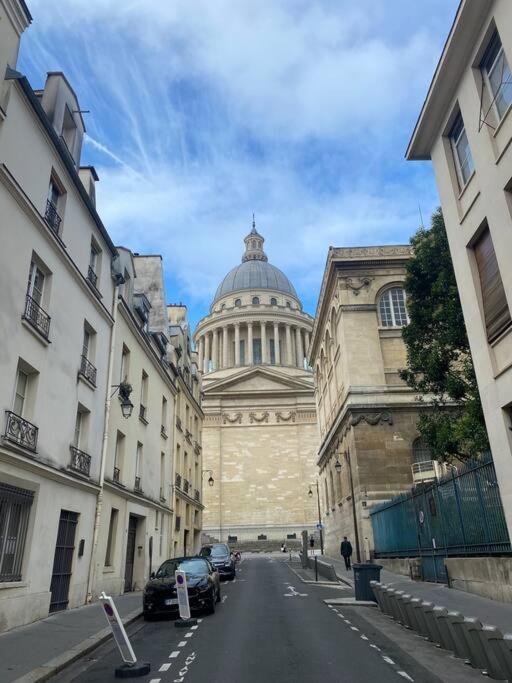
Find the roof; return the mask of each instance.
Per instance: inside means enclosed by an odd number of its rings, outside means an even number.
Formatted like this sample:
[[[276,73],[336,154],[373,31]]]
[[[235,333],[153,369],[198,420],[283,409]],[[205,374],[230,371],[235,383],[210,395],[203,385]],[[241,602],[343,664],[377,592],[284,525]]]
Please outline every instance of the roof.
[[[250,260],[242,263],[234,268],[225,276],[218,288],[213,301],[214,303],[221,298],[233,292],[241,290],[254,290],[267,289],[281,292],[289,294],[298,299],[298,296],[294,287],[285,274],[279,269],[266,261],[258,260]]]

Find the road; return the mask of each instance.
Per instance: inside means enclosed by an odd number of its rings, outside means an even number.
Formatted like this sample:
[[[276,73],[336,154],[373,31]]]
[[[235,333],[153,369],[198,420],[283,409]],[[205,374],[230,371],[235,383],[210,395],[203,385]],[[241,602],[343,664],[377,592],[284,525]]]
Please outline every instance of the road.
[[[190,632],[175,628],[172,620],[136,624],[129,631],[132,645],[138,659],[151,662],[151,674],[138,680],[148,683],[269,683],[273,681],[296,683],[363,682],[395,683],[406,680],[432,682],[441,680],[424,669],[381,634],[372,631],[367,621],[358,616],[358,610],[371,608],[331,608],[323,602],[324,598],[348,596],[348,592],[330,587],[302,583],[283,560],[268,557],[243,560],[235,582],[222,582],[222,602],[214,615],[206,616]],[[54,683],[88,682],[108,683],[115,680],[114,669],[120,663],[118,651],[109,643],[53,680]]]

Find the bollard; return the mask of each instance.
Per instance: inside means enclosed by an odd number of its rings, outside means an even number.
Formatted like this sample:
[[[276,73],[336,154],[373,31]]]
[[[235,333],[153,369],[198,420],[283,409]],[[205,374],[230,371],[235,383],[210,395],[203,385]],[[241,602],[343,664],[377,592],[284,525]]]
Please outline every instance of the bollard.
[[[384,612],[388,617],[393,618],[393,614],[391,608],[390,597],[389,592],[390,588],[386,585],[382,585],[382,596],[384,608]]]
[[[418,626],[415,617],[415,615],[412,604],[412,597],[409,593],[403,596],[403,603],[405,610],[407,621],[409,628],[415,631],[418,631]]]
[[[491,678],[498,680],[510,680],[511,670],[507,671],[508,667],[507,661],[503,656],[501,648],[499,646],[499,642],[504,640],[501,631],[495,627],[490,625],[484,625],[481,631],[478,632],[484,650],[489,663],[488,674]]]
[[[470,653],[470,662],[473,667],[481,670],[486,674],[490,664],[483,648],[479,633],[482,629],[482,624],[477,618],[464,618],[462,625]]]
[[[315,580],[317,583],[318,579],[318,564],[317,557],[315,554],[314,558],[315,576]]]
[[[370,586],[371,586],[376,599],[378,605],[381,611],[384,612],[383,606],[382,591],[382,587],[380,583],[376,581],[370,581]]]
[[[411,629],[409,617],[406,606],[407,601],[411,599],[410,595],[404,592],[397,597],[397,603],[401,616],[401,621],[405,628]]]
[[[403,615],[402,601],[402,597],[405,592],[403,591],[396,591],[395,589],[394,594],[395,603],[394,601],[395,609],[396,619],[400,624],[405,626],[405,623]]]
[[[505,672],[507,680],[512,680],[512,634],[504,634],[500,640],[499,638],[493,639],[489,639],[490,644],[494,651],[502,669]]]
[[[397,591],[393,589],[388,589],[389,602],[391,611],[391,615],[394,620],[400,621],[400,615],[397,603]]]
[[[455,652],[455,644],[450,630],[448,626],[448,610],[441,606],[435,606],[433,612],[434,618],[436,619],[441,638],[441,646],[446,650],[453,652]]]
[[[429,634],[425,620],[422,608],[422,600],[418,598],[413,598],[411,601],[411,608],[414,614],[417,626],[417,630],[420,636],[426,639],[429,639]]]
[[[447,617],[447,625],[451,633],[453,641],[455,646],[454,651],[455,656],[465,661],[465,663],[470,664],[470,652],[465,635],[463,631],[463,627],[464,617],[459,613],[455,611],[449,611]]]
[[[432,602],[424,601],[422,603],[422,611],[424,616],[428,634],[429,639],[435,644],[439,647],[441,646],[441,637],[437,623],[433,613],[434,606]]]

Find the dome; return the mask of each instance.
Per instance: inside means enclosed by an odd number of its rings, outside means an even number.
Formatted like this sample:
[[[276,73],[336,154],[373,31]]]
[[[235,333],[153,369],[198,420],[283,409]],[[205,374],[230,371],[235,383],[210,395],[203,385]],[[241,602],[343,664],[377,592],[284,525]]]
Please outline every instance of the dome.
[[[252,290],[269,289],[289,294],[298,299],[295,289],[290,281],[284,273],[276,267],[265,261],[257,260],[248,260],[232,269],[225,277],[219,286],[215,295],[213,303],[225,296],[233,292],[240,290]]]
[[[251,232],[244,238],[246,250],[242,258],[242,263],[231,270],[225,277],[218,288],[212,304],[229,294],[240,290],[255,290],[268,289],[288,294],[298,299],[295,289],[285,274],[276,267],[268,263],[268,259],[263,249],[264,238],[257,232],[253,218],[253,224]]]

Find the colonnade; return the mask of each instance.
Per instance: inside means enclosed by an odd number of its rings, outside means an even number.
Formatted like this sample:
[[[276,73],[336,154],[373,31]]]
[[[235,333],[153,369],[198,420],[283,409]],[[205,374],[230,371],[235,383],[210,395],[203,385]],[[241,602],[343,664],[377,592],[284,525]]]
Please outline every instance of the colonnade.
[[[263,364],[283,365],[304,368],[306,355],[310,339],[310,330],[298,325],[273,321],[259,321],[255,322],[238,322],[221,325],[205,332],[198,338],[199,366],[204,373],[225,368]]]

